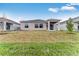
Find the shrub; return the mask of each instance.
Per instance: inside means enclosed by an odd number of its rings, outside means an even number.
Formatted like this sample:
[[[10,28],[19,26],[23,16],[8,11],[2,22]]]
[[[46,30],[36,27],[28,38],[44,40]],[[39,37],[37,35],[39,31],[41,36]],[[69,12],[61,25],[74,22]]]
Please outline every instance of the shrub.
[[[73,31],[73,22],[71,18],[69,18],[66,22],[67,25],[66,26],[69,33],[72,33]]]

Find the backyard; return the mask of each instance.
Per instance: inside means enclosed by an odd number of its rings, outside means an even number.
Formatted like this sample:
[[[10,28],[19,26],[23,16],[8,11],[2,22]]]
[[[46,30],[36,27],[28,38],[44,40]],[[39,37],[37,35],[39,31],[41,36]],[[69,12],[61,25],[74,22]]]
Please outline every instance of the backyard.
[[[13,31],[9,32],[0,32],[0,55],[5,56],[66,56],[75,55],[79,55],[79,32],[75,32],[72,34],[70,34],[65,31]]]

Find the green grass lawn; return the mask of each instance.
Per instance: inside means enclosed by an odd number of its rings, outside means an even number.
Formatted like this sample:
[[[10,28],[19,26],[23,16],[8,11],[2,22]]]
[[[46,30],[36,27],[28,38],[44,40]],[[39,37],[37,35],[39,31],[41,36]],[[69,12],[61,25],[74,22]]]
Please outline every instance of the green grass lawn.
[[[12,32],[1,32],[0,35],[0,55],[7,56],[66,56],[75,55],[79,55],[79,34],[78,32],[74,32],[74,34],[68,34],[67,32],[59,31],[53,31],[55,32],[51,31],[16,31]]]

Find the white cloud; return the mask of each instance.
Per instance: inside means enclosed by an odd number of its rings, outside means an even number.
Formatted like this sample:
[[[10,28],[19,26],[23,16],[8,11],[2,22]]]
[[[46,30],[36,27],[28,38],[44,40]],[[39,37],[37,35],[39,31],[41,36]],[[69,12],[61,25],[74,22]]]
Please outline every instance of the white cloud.
[[[64,6],[59,7],[61,8],[49,8],[48,11],[50,11],[54,13],[58,13],[57,12],[65,10],[70,11],[76,11],[77,10],[74,5],[79,5],[79,3],[69,3]]]
[[[69,5],[79,5],[79,3],[69,3]]]
[[[70,6],[68,5],[66,6],[62,6],[61,9],[62,10],[74,11],[77,10],[74,6]]]
[[[49,8],[48,11],[50,11],[54,13],[56,13],[60,10],[57,8]]]

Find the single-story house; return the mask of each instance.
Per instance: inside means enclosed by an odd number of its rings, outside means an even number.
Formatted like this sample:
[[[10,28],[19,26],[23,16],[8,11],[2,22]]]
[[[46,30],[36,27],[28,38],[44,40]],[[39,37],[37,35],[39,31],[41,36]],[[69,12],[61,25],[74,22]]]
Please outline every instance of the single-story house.
[[[46,20],[36,19],[34,20],[30,20],[24,21],[20,21],[20,29],[23,30],[56,30],[55,22],[56,23],[60,21],[59,19],[50,19]]]
[[[67,30],[66,26],[67,24],[66,23],[67,19],[66,21],[61,21],[55,24],[57,28],[57,30]],[[74,31],[79,31],[79,17],[74,17],[76,18],[72,18],[73,23],[74,27],[73,25]]]
[[[20,25],[20,24],[16,22],[11,20],[4,17],[0,17],[0,31],[9,31],[7,30],[11,31],[9,30],[15,30],[19,29]]]

